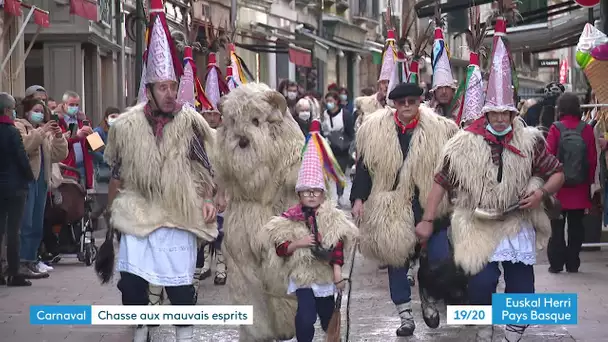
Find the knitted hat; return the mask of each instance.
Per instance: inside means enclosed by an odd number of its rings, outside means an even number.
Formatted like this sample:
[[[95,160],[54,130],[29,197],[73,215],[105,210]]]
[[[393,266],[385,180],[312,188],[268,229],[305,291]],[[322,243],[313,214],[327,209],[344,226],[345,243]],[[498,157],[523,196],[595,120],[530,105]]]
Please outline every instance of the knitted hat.
[[[382,62],[381,69],[378,81],[390,81],[393,71],[395,67],[397,56],[397,52],[395,46],[395,39],[396,35],[394,30],[390,29],[387,32],[387,36],[383,53],[382,58]]]
[[[325,139],[320,134],[320,122],[316,119],[311,122],[310,131],[306,139],[306,143],[303,150],[302,162],[298,177],[297,183],[295,188],[296,192],[314,189],[320,189],[326,191],[327,188],[325,182],[326,177],[330,178],[344,186],[345,184],[345,177]]]
[[[491,66],[485,103],[482,110],[483,114],[491,111],[502,112],[507,111],[518,112],[514,102],[514,91],[512,83],[512,72],[510,58],[508,50],[501,37],[496,42]]]

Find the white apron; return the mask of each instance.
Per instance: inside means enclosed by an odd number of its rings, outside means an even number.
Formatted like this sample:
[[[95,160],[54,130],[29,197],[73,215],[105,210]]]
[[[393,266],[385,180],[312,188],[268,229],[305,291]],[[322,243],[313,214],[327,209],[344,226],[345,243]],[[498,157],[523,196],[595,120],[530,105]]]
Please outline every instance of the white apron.
[[[121,235],[117,267],[118,272],[127,272],[139,276],[154,285],[165,286],[179,286],[192,284],[195,270],[197,253],[197,239],[195,235],[184,230],[173,228],[161,227],[144,238],[125,234]]]

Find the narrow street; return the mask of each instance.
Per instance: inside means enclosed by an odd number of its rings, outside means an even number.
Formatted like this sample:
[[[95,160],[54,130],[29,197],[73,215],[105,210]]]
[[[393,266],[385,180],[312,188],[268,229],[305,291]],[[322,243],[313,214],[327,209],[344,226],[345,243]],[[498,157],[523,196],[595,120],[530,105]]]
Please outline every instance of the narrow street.
[[[130,342],[132,337],[128,327],[90,326],[30,326],[29,321],[29,309],[30,305],[53,304],[120,304],[120,298],[115,279],[110,285],[101,286],[92,269],[74,261],[66,260],[57,265],[50,278],[36,281],[31,288],[0,288],[0,339],[4,342]],[[608,322],[608,297],[604,289],[608,279],[608,251],[602,252],[583,252],[581,272],[577,274],[548,274],[546,258],[539,254],[539,264],[536,268],[536,292],[555,292],[578,293],[578,326],[532,326],[522,341],[608,341],[602,322]],[[473,341],[475,329],[441,325],[439,329],[430,331],[425,325],[420,315],[418,295],[415,290],[413,296],[417,329],[413,338],[396,338],[394,333],[398,320],[389,296],[386,270],[378,270],[375,264],[358,257],[354,269],[351,311],[351,328],[350,341],[388,342],[397,341]],[[234,327],[202,326],[196,329],[197,341],[237,341],[237,332]],[[199,304],[226,304],[228,296],[227,288],[214,285],[210,277],[202,283]],[[171,327],[162,327],[154,330],[153,342],[173,342],[174,338]],[[317,341],[325,341],[320,328]]]

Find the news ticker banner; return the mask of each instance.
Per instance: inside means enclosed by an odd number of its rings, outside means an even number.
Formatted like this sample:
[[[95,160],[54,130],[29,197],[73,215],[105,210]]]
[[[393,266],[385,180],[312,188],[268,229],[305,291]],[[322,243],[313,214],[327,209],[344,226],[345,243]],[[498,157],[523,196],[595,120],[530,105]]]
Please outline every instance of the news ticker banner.
[[[501,293],[492,295],[492,305],[447,305],[447,325],[495,325],[518,324],[524,325],[528,324],[535,325],[564,325],[577,324],[577,294],[549,294],[545,293],[539,294],[515,294]]]
[[[111,305],[43,305],[30,307],[30,324],[35,325],[253,325],[253,306],[242,305],[226,306],[211,305],[205,306],[179,306],[167,305],[133,306]]]

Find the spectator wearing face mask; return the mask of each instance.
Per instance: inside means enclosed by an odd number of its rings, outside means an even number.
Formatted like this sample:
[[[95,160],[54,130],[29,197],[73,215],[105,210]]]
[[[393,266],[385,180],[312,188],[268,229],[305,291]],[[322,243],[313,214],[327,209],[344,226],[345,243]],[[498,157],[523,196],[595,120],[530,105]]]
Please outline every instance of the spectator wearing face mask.
[[[289,81],[281,85],[283,89],[279,91],[283,94],[286,99],[287,103],[287,105],[291,113],[295,113],[295,106],[299,98],[298,86],[296,82],[291,81]]]
[[[326,94],[325,99],[326,109],[321,117],[322,129],[322,133],[327,139],[334,155],[341,169],[345,174],[351,160],[349,152],[351,144],[355,137],[354,126],[354,119],[352,115],[347,109],[341,108],[339,104],[340,98],[337,92],[331,91]],[[344,189],[337,185],[338,205],[345,206],[345,200],[343,199]]]
[[[111,178],[111,172],[110,167],[104,162],[104,150],[102,149],[91,153],[94,159],[95,171],[95,185],[96,189],[95,200],[95,207],[92,213],[92,219],[93,229],[97,230],[99,226],[99,218],[104,211],[107,205],[107,199],[108,185]],[[98,133],[105,144],[107,144],[108,133],[110,128],[118,118],[121,111],[115,107],[108,107],[104,113],[104,118],[100,125],[95,128],[94,132]]]
[[[35,279],[48,277],[48,271],[53,269],[38,260],[38,249],[42,240],[43,234],[44,215],[48,188],[51,176],[51,165],[61,161],[67,157],[67,142],[62,133],[61,129],[56,121],[51,120],[49,111],[41,100],[31,98],[23,102],[23,108],[25,112],[23,119],[16,119],[15,125],[20,132],[29,161],[34,178],[28,185],[28,194],[22,221],[20,236],[20,253],[22,264],[19,272],[27,278]]]
[[[348,90],[344,87],[341,87],[338,91],[340,99],[340,107],[348,110],[348,112],[353,113],[353,104],[350,100],[349,98],[349,94]]]
[[[305,97],[299,100],[296,104],[295,109],[293,115],[301,130],[305,136],[309,133],[310,124],[313,118],[313,104],[310,99]]]
[[[62,103],[57,107],[55,112],[59,117],[59,124],[63,131],[67,133],[68,139],[68,156],[62,163],[66,165],[79,170],[81,183],[86,186],[86,190],[93,189],[94,173],[94,167],[93,158],[87,147],[86,137],[93,133],[90,123],[85,114],[80,110],[81,100],[79,95],[72,91],[66,91],[62,98]],[[78,177],[72,171],[65,171],[65,176],[74,177]],[[75,126],[74,133],[68,132],[71,124]]]

